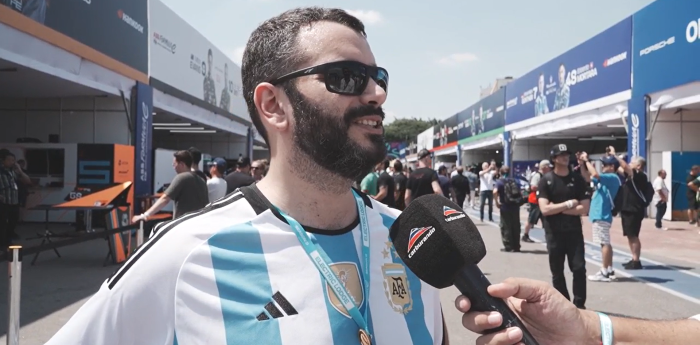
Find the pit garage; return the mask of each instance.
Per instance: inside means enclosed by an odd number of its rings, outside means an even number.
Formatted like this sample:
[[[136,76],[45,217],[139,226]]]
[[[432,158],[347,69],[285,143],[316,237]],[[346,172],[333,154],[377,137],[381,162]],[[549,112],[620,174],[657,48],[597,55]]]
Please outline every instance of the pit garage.
[[[700,54],[699,23],[697,13],[700,13],[700,2],[671,3],[664,1],[652,3],[634,15],[633,51],[635,52],[633,96],[630,105],[631,120],[629,124],[630,132],[629,149],[631,154],[646,157],[648,161],[648,175],[653,179],[662,168],[668,174],[664,182],[671,193],[664,218],[668,220],[690,220],[688,195],[696,194],[686,186],[693,165],[700,165],[700,141],[697,136],[700,131],[700,71],[697,67],[697,58]],[[652,206],[650,214],[655,217],[656,209]]]

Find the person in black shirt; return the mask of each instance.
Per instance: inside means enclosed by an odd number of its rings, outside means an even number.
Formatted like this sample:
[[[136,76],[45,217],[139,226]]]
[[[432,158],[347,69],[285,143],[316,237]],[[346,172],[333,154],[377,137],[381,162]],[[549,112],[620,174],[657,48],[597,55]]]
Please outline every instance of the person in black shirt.
[[[470,193],[470,183],[467,177],[463,175],[464,171],[462,166],[457,166],[457,174],[451,178],[451,185],[453,189],[457,203],[459,206],[464,208],[464,203],[467,197]]]
[[[408,179],[406,194],[405,199],[407,205],[414,199],[427,194],[435,194],[442,195],[442,190],[438,182],[438,174],[431,168],[432,164],[431,154],[427,149],[423,149],[417,153],[418,158],[417,163],[418,168],[411,173]]]
[[[392,166],[394,174],[393,178],[396,185],[395,188],[395,196],[396,208],[400,210],[404,210],[406,205],[405,200],[405,196],[407,185],[408,178],[406,176],[403,172],[403,166],[400,160],[397,159],[393,161],[393,166]]]
[[[567,259],[569,267],[573,274],[573,303],[580,308],[585,309],[587,281],[585,263],[585,247],[582,226],[581,216],[587,214],[590,202],[585,176],[571,172],[569,168],[569,160],[571,153],[564,144],[554,145],[550,152],[550,159],[555,168],[540,179],[537,190],[538,201],[543,218],[553,286],[568,299],[570,299],[564,273],[564,264]],[[587,159],[585,155],[581,155],[582,160]]]
[[[630,270],[642,269],[642,265],[640,261],[641,245],[639,236],[646,209],[644,191],[648,183],[648,177],[643,171],[646,165],[644,158],[638,157],[633,157],[630,163],[626,165],[624,169],[625,179],[620,191],[617,193],[622,193],[622,207],[620,211],[620,215],[623,231],[623,235],[628,238],[628,242],[632,256],[632,260],[624,264],[623,267]],[[614,150],[610,154],[615,155]]]
[[[226,176],[225,179],[227,183],[227,195],[233,192],[238,188],[248,186],[255,183],[255,179],[251,176],[250,169],[251,163],[249,157],[240,157],[235,165],[237,166],[236,170]]]
[[[378,165],[378,170],[381,171],[378,178],[377,183],[378,191],[377,195],[373,196],[374,199],[390,207],[394,208],[396,207],[395,198],[395,183],[393,177],[386,171],[389,167],[389,161],[390,160],[386,159]]]
[[[199,169],[199,165],[201,161],[202,157],[202,153],[198,149],[194,147],[191,147],[187,150],[190,152],[192,159],[192,164],[191,171],[201,178],[205,181],[208,179],[205,173],[200,170]]]
[[[700,204],[697,200],[697,192],[693,188],[694,181],[698,178],[698,174],[700,174],[700,165],[693,165],[686,180],[687,188],[686,193],[686,197],[688,204],[688,218],[690,224],[696,224],[698,217],[698,209],[700,209]]]

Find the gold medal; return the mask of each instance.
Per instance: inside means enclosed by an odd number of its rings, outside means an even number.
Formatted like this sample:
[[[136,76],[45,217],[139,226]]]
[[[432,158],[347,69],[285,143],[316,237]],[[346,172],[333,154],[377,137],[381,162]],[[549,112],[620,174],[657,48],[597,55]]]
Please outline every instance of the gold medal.
[[[363,345],[371,345],[371,340],[369,335],[365,330],[361,329],[360,328],[358,336],[360,344]]]

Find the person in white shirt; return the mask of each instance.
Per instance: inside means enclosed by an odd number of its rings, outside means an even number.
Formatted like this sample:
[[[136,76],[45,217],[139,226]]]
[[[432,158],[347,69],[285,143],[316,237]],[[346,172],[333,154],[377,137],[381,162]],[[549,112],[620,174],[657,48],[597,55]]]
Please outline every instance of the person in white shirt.
[[[484,217],[484,213],[485,201],[489,202],[488,203],[488,208],[489,221],[493,222],[493,216],[492,218],[493,208],[493,199],[494,179],[497,169],[495,161],[491,161],[491,163],[485,162],[482,165],[482,171],[479,172],[480,182],[480,218],[483,223]]]
[[[226,170],[226,161],[222,158],[214,158],[209,164],[209,171],[211,175],[211,179],[207,179],[207,185],[209,198],[209,202],[212,203],[222,198],[226,195],[227,187],[227,182],[223,177]]]
[[[652,200],[652,204],[656,206],[656,216],[655,227],[660,230],[668,230],[662,227],[662,219],[666,212],[668,199],[669,191],[665,184],[665,179],[667,175],[666,171],[662,169],[663,170],[659,170],[658,175],[653,183],[654,195]]]

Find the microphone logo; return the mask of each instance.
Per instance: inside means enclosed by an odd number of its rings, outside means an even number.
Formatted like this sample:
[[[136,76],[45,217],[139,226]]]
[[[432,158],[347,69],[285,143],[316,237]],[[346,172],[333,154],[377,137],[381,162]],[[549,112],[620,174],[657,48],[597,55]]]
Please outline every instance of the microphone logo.
[[[411,258],[416,252],[432,235],[435,231],[435,228],[431,226],[427,227],[414,228],[410,230],[408,245],[408,258]]]
[[[467,216],[462,212],[458,211],[452,208],[445,206],[443,206],[443,212],[445,219],[446,222],[450,222],[459,219],[464,218]]]

